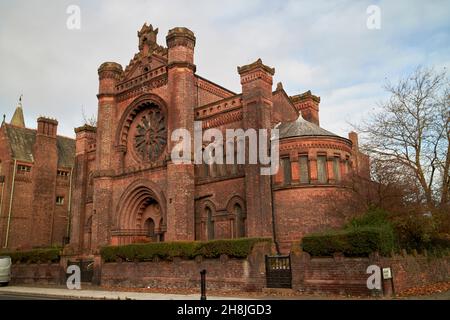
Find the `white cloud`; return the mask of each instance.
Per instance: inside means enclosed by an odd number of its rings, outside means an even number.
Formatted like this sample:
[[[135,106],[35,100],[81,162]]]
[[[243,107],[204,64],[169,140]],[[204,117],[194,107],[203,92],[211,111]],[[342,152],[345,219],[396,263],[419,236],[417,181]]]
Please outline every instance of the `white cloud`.
[[[382,28],[376,31],[366,29],[366,8],[374,1],[265,1],[261,0],[243,1],[175,1],[153,0],[109,1],[65,0],[14,1],[0,1],[0,111],[10,118],[20,93],[24,93],[24,105],[27,124],[34,127],[36,117],[41,114],[55,117],[60,121],[59,132],[73,137],[73,127],[81,124],[81,106],[89,114],[96,113],[97,68],[104,61],[116,61],[125,66],[137,50],[137,31],[145,21],[159,28],[159,42],[164,45],[168,30],[176,26],[186,26],[195,32],[197,38],[196,59],[198,73],[235,91],[241,91],[236,66],[252,62],[259,58],[276,69],[275,82],[281,81],[290,95],[309,90],[321,96],[321,122],[324,127],[342,134],[348,129],[347,118],[356,119],[362,115],[383,96],[381,87],[386,78],[395,79],[418,64],[434,65],[438,68],[449,67],[450,40],[449,2],[443,1],[426,2],[416,1],[376,1],[381,8]],[[66,27],[66,9],[69,4],[78,4],[81,9],[82,26],[80,31],[69,31]]]

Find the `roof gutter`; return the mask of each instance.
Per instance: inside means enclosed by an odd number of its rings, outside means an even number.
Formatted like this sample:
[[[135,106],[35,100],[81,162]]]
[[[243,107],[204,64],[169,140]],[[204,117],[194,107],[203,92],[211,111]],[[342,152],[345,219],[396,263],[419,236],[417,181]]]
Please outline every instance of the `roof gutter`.
[[[14,167],[12,180],[11,187],[11,192],[10,197],[9,208],[7,224],[7,228],[5,237],[5,241],[4,248],[8,248],[8,244],[10,229],[12,212],[12,208],[14,192],[15,183],[15,179],[17,168],[17,159],[14,159]]]
[[[274,241],[277,254],[278,255],[280,255],[280,249],[277,236],[276,229],[276,224],[275,226],[276,221],[275,216],[274,199],[273,192],[274,194],[272,180],[273,179],[271,174],[270,176],[270,180],[271,200],[271,209],[272,221],[272,225],[273,241]]]
[[[3,180],[2,185],[1,193],[0,198],[0,217],[1,219],[3,208],[3,204],[4,194],[5,180]]]

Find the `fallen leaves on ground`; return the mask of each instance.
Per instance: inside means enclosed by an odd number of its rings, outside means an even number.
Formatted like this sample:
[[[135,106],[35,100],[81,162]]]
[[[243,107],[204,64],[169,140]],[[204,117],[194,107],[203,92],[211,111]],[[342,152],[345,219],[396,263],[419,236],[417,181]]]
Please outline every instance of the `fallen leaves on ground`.
[[[399,296],[405,297],[412,296],[421,296],[435,294],[450,291],[450,282],[442,282],[434,284],[417,287],[414,287],[406,290],[400,293]]]

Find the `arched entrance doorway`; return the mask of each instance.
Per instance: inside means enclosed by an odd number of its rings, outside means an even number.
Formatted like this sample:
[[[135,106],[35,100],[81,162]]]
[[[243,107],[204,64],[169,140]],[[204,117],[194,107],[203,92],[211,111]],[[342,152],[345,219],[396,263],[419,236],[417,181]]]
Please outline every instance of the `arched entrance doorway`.
[[[120,200],[118,210],[118,217],[116,222],[116,226],[112,231],[112,236],[111,241],[113,245],[121,245],[133,243],[164,241],[164,234],[166,230],[165,205],[165,200],[161,193],[156,191],[156,187],[149,181],[140,181],[132,184],[124,193]]]

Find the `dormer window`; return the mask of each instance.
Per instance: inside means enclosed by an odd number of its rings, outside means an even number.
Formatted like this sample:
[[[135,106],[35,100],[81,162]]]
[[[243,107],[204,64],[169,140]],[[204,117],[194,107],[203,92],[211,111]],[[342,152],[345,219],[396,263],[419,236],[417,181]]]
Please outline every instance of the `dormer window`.
[[[25,165],[18,165],[17,168],[17,172],[21,173],[30,172],[31,170],[31,166]]]
[[[64,203],[64,197],[62,196],[57,196],[56,199],[56,204],[59,205],[63,205]]]
[[[63,177],[67,177],[69,176],[69,172],[64,170],[57,170],[57,176]]]

